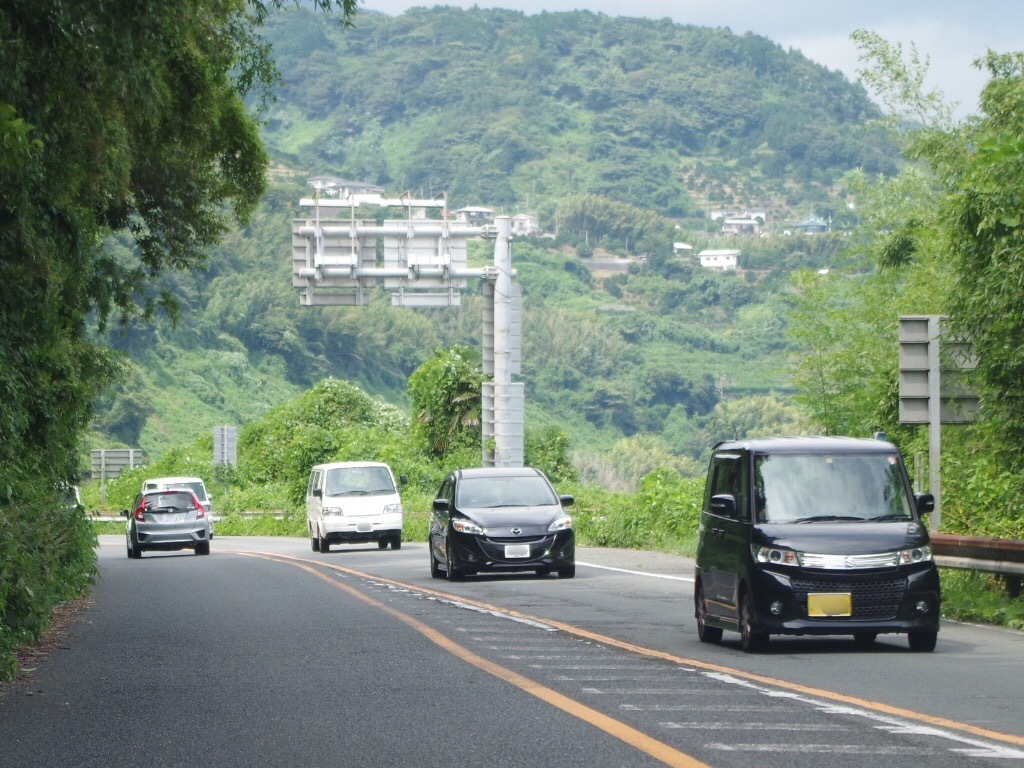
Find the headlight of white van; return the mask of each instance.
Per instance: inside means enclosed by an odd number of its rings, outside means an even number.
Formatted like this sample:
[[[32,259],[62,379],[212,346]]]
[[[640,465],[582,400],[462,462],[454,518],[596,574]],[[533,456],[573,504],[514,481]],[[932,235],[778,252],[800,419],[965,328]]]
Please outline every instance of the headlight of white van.
[[[924,546],[900,551],[899,560],[899,564],[911,564],[923,562],[928,562],[933,560],[932,550],[929,544]]]
[[[760,546],[752,545],[751,550],[754,560],[759,563],[784,566],[799,566],[798,553],[792,550]]]
[[[324,516],[329,516],[334,515],[343,516],[344,513],[341,507],[325,507],[321,510]]]
[[[572,518],[567,515],[556,520],[549,525],[548,532],[555,532],[572,529]]]
[[[389,504],[384,506],[383,510],[383,514],[402,514],[403,511],[402,506],[399,502],[394,504]]]

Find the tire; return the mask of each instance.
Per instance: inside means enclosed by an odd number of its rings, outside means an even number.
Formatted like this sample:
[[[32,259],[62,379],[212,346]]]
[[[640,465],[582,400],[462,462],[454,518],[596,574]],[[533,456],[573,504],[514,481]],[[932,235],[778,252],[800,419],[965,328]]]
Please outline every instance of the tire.
[[[401,533],[391,538],[391,546],[392,550],[400,550],[402,545]]]
[[[574,563],[573,565],[562,567],[558,569],[558,574],[560,578],[565,579],[570,579],[575,577],[576,568]]]
[[[387,539],[379,539],[377,542],[378,547],[381,551],[387,549],[389,543]]]
[[[911,651],[916,652],[933,652],[937,643],[937,630],[920,630],[908,632],[908,643]]]
[[[875,632],[865,631],[863,632],[857,632],[853,634],[855,644],[859,646],[869,646],[875,642],[878,633]]]
[[[546,577],[551,574],[551,569],[546,567],[538,568],[535,572],[538,577]]]
[[[748,593],[744,593],[741,599],[740,620],[741,642],[742,650],[746,653],[762,653],[768,649],[769,634],[757,628],[757,622],[752,605],[752,600]]]
[[[142,555],[142,550],[138,542],[133,529],[133,533],[129,534],[128,543],[128,556],[132,559],[141,559]]]
[[[320,544],[319,540],[310,528],[310,536],[311,548],[313,552],[320,552]]]
[[[207,542],[201,542],[196,544],[194,551],[196,555],[210,555],[210,544],[207,540]]]
[[[319,539],[319,551],[322,553],[328,553],[330,550],[330,543],[326,537],[320,536]]]
[[[444,577],[445,573],[434,556],[429,538],[428,539],[428,553],[430,560],[430,573],[432,578],[436,579],[440,579]]]
[[[695,612],[697,627],[697,632],[700,642],[710,644],[717,644],[721,641],[723,634],[723,628],[708,626],[706,620],[707,610],[704,598],[702,585],[699,584],[695,596]]]
[[[453,562],[451,554],[453,548],[450,540],[446,540],[446,556],[445,567],[446,577],[449,582],[461,581],[463,578],[463,573],[456,568]]]

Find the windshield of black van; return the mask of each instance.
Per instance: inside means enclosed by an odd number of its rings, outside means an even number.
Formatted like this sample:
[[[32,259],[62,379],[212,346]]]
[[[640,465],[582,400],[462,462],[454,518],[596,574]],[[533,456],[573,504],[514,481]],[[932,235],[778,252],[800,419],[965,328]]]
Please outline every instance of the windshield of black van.
[[[844,521],[912,520],[913,516],[898,457],[891,455],[811,454],[799,455],[778,454],[755,457],[755,514],[758,522],[790,523]]]
[[[356,467],[336,468],[327,471],[324,494],[330,496],[389,494],[395,493],[395,487],[390,474],[384,466],[370,466],[368,467]]]

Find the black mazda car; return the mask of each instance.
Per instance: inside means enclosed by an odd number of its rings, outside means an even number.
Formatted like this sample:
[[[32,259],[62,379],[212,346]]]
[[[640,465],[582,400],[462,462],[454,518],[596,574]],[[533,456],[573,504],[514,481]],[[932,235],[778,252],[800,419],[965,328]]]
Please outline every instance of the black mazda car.
[[[575,576],[575,545],[572,519],[564,509],[574,503],[573,496],[558,495],[545,475],[539,469],[527,468],[480,468],[455,470],[445,478],[433,503],[429,527],[430,570],[433,577],[454,580],[483,571],[534,571],[540,576],[556,571],[562,579]]]

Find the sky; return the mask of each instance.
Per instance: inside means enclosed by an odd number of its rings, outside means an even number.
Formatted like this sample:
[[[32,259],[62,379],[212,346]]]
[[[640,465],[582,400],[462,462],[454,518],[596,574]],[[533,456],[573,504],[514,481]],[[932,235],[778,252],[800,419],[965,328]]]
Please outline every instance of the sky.
[[[678,23],[727,28],[738,35],[748,31],[762,35],[788,49],[797,49],[810,59],[855,80],[862,63],[858,61],[858,50],[848,37],[855,29],[867,29],[908,50],[913,43],[922,59],[930,59],[928,88],[941,90],[947,101],[960,104],[956,113],[960,118],[977,111],[977,98],[987,77],[971,63],[991,50],[1001,53],[1024,51],[1024,0],[854,0],[842,3],[831,0],[643,0],[635,5],[613,0],[452,0],[440,3],[399,0],[362,0],[361,8],[396,15],[411,7],[441,4],[449,6],[516,9],[530,15],[544,11],[590,10],[612,16],[629,16],[659,19],[669,18]]]

